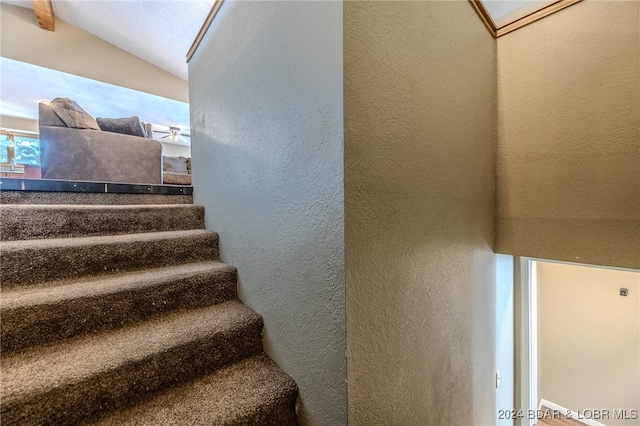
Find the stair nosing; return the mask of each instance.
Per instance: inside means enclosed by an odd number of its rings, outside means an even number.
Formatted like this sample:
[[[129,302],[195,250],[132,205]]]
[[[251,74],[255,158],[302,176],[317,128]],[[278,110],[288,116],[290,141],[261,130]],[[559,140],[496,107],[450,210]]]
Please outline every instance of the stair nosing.
[[[87,210],[99,210],[103,209],[110,210],[123,210],[146,209],[161,209],[174,208],[178,209],[182,208],[197,209],[203,208],[203,206],[196,204],[134,204],[120,205],[98,204],[0,204],[0,210],[13,208],[23,210],[30,210],[40,208],[50,210],[70,209]]]
[[[0,251],[6,251],[39,249],[77,247],[99,245],[105,245],[134,242],[139,243],[192,236],[216,235],[218,233],[205,229],[188,229],[190,230],[160,231],[127,234],[81,237],[70,237],[35,239],[11,241],[0,241]]]
[[[268,384],[261,380],[252,389],[251,398],[238,400],[240,409],[230,409],[231,418],[224,419],[235,423],[240,420],[247,420],[248,416],[261,414],[261,411],[273,404],[285,404],[287,399],[291,398],[290,404],[294,405],[298,387],[294,380],[263,352],[261,352],[221,368],[209,374],[200,377],[176,387],[160,393],[137,405],[106,414],[92,425],[98,426],[131,424],[140,425],[139,419],[147,419],[149,414],[155,415],[175,417],[175,413],[181,412],[175,408],[185,404],[194,405],[191,401],[196,400],[195,406],[199,408],[204,406],[200,402],[205,402],[210,400],[209,392],[213,383],[221,383],[227,391],[234,389],[234,385],[243,387],[243,378],[254,376],[260,379],[267,374],[272,381]],[[274,385],[279,390],[278,395],[271,400],[267,399],[272,393]],[[162,411],[158,414],[153,406],[162,406]],[[256,396],[260,401],[257,405],[252,405]],[[213,415],[220,415],[220,411],[213,411]],[[208,407],[203,410],[211,412]],[[217,416],[215,420],[223,420]],[[213,386],[218,389],[223,386]],[[181,397],[174,397],[177,393]],[[296,410],[292,405],[291,410]]]
[[[80,279],[52,281],[40,286],[21,286],[3,291],[0,300],[0,312],[10,310],[31,307],[43,306],[91,297],[98,297],[107,296],[133,290],[145,289],[163,285],[175,280],[208,272],[221,271],[235,271],[236,268],[219,260],[209,260],[207,261],[197,262],[160,267],[137,271],[125,272],[119,275],[86,277]],[[158,280],[154,280],[155,276],[164,273]]]

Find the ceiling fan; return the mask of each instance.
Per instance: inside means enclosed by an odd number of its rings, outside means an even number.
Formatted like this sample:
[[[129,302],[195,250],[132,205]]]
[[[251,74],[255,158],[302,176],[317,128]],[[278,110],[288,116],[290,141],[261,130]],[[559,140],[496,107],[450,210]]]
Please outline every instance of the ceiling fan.
[[[159,130],[153,130],[154,133],[168,134],[160,138],[160,140],[167,139],[167,142],[178,143],[189,143],[189,140],[183,138],[183,136],[190,139],[190,134],[180,132],[180,128],[175,126],[169,126],[169,131]]]

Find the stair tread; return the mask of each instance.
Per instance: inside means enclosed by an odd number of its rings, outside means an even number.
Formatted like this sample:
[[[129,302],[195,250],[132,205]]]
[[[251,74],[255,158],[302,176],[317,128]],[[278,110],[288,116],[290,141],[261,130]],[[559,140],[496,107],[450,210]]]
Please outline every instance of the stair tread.
[[[0,301],[0,310],[17,309],[31,306],[53,304],[75,299],[90,297],[97,297],[120,292],[155,286],[181,278],[209,271],[235,270],[235,267],[217,260],[183,264],[175,266],[163,267],[140,271],[123,273],[115,276],[86,278],[78,280],[62,280],[58,282],[50,282],[45,286],[39,286],[19,287],[3,291]]]
[[[294,407],[297,390],[295,382],[270,359],[265,354],[259,354],[230,365],[210,374],[164,392],[131,408],[115,412],[92,424],[96,426],[124,425],[133,426],[158,426],[183,425],[187,418],[189,424],[205,425],[276,424],[283,426],[297,423],[294,419]],[[255,416],[264,415],[269,410],[268,405],[279,404],[281,408],[280,418],[269,417],[270,423],[256,421]]]
[[[46,392],[47,390],[82,381],[90,377],[116,369],[120,366],[142,360],[151,355],[163,352],[186,343],[260,321],[260,316],[237,300],[209,307],[177,312],[118,330],[94,334],[46,347],[35,348],[22,353],[3,356],[0,362],[3,378],[0,390],[0,399],[6,404]]]
[[[0,250],[5,252],[7,251],[37,249],[40,250],[52,248],[77,247],[110,244],[133,243],[142,243],[150,241],[156,241],[177,238],[193,237],[202,235],[211,234],[212,232],[205,229],[199,229],[195,230],[164,231],[156,232],[116,235],[81,237],[40,239],[12,241],[0,241]]]
[[[193,197],[191,194],[191,188],[179,187],[179,194],[155,193],[147,193],[99,192],[72,192],[62,191],[58,188],[51,190],[32,188],[28,190],[11,190],[4,188],[0,193],[0,204],[10,205],[21,204],[29,204],[84,205],[88,204],[103,205],[126,205],[133,204],[138,205],[143,204],[147,205],[158,204],[179,204],[186,205],[193,204]],[[38,186],[46,181],[41,179],[36,181]],[[66,185],[71,182],[65,182]],[[60,182],[52,182],[55,184]]]
[[[100,236],[196,229],[204,229],[204,207],[197,205],[165,205],[81,205],[19,204],[17,205],[0,205],[0,239],[4,241]]]
[[[8,241],[0,241],[0,248],[3,258],[0,268],[2,276],[2,284],[0,291],[22,286],[34,285],[39,286],[65,279],[77,279],[81,277],[114,275],[120,273],[218,259],[218,234],[205,229],[197,229],[114,235]]]
[[[262,338],[263,318],[237,299],[237,268],[219,261],[219,235],[204,228],[204,207],[191,204],[148,204],[142,198],[133,204],[117,205],[93,198],[90,204],[79,205],[66,196],[60,204],[31,204],[0,205],[0,252],[3,257],[0,305],[2,344],[0,393],[2,422],[28,425],[45,424],[68,425],[97,421],[104,425],[155,425],[216,424],[222,426],[297,425],[295,410],[297,384],[263,353]]]

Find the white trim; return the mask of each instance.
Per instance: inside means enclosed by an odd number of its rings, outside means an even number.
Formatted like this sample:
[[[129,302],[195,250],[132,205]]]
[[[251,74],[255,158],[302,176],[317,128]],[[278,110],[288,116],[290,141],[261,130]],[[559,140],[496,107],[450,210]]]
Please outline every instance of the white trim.
[[[627,272],[640,272],[640,269],[626,268],[622,267],[608,266],[603,265],[591,264],[569,261],[554,260],[539,258],[527,257],[526,259],[536,262],[552,263],[559,264],[569,265],[602,269],[606,269],[622,271]]]
[[[199,45],[214,19],[220,8],[225,0],[215,0],[209,13],[207,17],[201,27],[186,56],[186,62],[188,63],[199,46]]]
[[[535,312],[536,308],[535,285],[532,285],[532,269],[535,274],[535,269],[530,258],[514,257],[514,278],[515,282],[514,291],[514,319],[515,325],[514,329],[515,357],[515,373],[514,407],[517,412],[524,413],[534,412],[537,406],[537,367],[536,363],[537,355],[537,328]],[[516,426],[533,426],[536,419],[525,415],[516,419]]]
[[[528,306],[530,323],[529,321],[530,357],[530,369],[531,373],[530,386],[530,404],[535,407],[538,400],[538,328],[537,330],[538,321],[537,276],[537,262],[527,258],[526,260],[529,266],[528,287],[529,304]]]
[[[589,426],[607,426],[604,424],[591,419],[580,418],[580,415],[576,412],[573,411],[554,403],[548,401],[544,399],[541,399],[538,409],[540,410],[542,406],[550,409],[555,410],[566,416],[567,413],[571,413],[572,419]]]
[[[496,29],[496,38],[518,29],[547,16],[581,1],[582,0],[559,0],[539,10],[510,23],[503,25]]]

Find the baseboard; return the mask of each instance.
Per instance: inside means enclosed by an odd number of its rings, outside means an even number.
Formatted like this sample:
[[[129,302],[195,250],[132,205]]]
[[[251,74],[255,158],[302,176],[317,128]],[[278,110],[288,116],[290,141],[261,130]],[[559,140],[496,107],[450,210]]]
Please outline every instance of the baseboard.
[[[592,419],[585,419],[578,413],[544,399],[541,399],[538,409],[540,410],[544,407],[557,411],[563,415],[567,415],[567,413],[570,413],[572,419],[589,426],[607,426]]]

